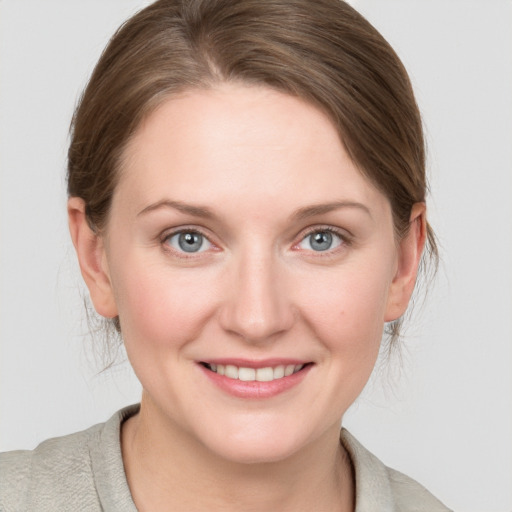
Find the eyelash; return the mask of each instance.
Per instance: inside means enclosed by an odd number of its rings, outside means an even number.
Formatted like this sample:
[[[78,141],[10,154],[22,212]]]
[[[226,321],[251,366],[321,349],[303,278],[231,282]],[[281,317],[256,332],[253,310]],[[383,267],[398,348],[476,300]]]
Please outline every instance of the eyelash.
[[[352,244],[352,238],[346,231],[336,228],[332,226],[314,226],[307,229],[301,236],[300,240],[292,247],[297,247],[302,241],[313,234],[318,233],[323,233],[327,232],[337,236],[341,241],[341,246],[336,248],[323,251],[307,251],[313,253],[319,257],[325,257],[330,256],[334,253]]]
[[[215,249],[213,250],[218,250],[218,246],[211,241],[211,237],[207,235],[200,230],[194,227],[186,228],[188,227],[184,227],[179,229],[169,232],[164,233],[161,238],[161,244],[166,252],[170,252],[174,255],[178,255],[178,257],[188,259],[192,259],[200,257],[206,251],[194,252],[187,253],[186,251],[181,251],[177,250],[170,246],[169,240],[175,236],[186,233],[187,234],[196,234],[201,236]]]
[[[340,246],[333,249],[329,249],[325,251],[315,251],[311,250],[306,252],[316,255],[314,257],[328,257],[352,244],[352,237],[346,232],[331,226],[314,226],[301,233],[299,241],[293,244],[292,249],[296,248],[308,237],[316,233],[330,233],[338,237],[341,242]],[[171,247],[168,242],[174,236],[185,233],[196,234],[203,237],[213,246],[214,250],[219,250],[218,246],[212,241],[210,237],[200,230],[194,227],[185,227],[169,232],[165,232],[161,237],[161,244],[166,252],[171,252],[175,255],[179,255],[179,257],[188,259],[200,257],[206,251],[194,252],[179,251]]]

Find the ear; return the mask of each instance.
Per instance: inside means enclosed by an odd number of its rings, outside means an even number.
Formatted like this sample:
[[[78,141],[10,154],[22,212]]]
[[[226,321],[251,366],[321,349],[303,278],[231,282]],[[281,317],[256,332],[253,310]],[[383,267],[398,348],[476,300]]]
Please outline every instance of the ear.
[[[68,222],[71,236],[77,255],[82,275],[89,290],[90,296],[96,311],[101,315],[108,318],[112,318],[118,315],[109,273],[105,250],[103,237],[92,230],[88,223],[85,213],[85,203],[83,199],[76,197],[71,197],[68,201]]]
[[[409,223],[409,229],[407,235],[399,242],[398,253],[397,269],[390,288],[385,318],[385,322],[390,322],[399,318],[406,310],[414,288],[416,281],[419,265],[426,239],[426,208],[425,203],[415,203],[412,208]]]

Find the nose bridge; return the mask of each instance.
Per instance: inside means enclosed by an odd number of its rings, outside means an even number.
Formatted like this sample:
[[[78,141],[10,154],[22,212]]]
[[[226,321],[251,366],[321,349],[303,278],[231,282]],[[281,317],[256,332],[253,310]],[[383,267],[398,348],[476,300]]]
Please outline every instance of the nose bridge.
[[[289,329],[293,321],[293,312],[292,305],[285,286],[282,286],[282,273],[279,268],[279,263],[271,251],[257,250],[243,251],[237,259],[230,283],[232,288],[228,294],[229,299],[225,302],[222,318],[224,328],[241,336],[247,341],[254,342],[262,342]]]

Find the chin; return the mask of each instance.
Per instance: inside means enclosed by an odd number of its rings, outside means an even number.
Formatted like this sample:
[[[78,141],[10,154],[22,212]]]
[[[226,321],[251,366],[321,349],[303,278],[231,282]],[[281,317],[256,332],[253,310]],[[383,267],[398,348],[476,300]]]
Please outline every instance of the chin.
[[[255,420],[254,423],[245,428],[227,429],[210,431],[208,436],[204,441],[205,445],[213,452],[222,458],[235,463],[246,464],[259,464],[280,462],[289,458],[296,454],[309,443],[305,433],[295,432],[291,429],[278,425],[262,425]]]
[[[228,447],[218,447],[216,451],[219,456],[231,462],[241,464],[266,464],[284,461],[296,453],[296,450],[291,447],[275,446],[275,443],[265,443],[259,442],[253,443],[249,441],[244,444],[235,443]]]

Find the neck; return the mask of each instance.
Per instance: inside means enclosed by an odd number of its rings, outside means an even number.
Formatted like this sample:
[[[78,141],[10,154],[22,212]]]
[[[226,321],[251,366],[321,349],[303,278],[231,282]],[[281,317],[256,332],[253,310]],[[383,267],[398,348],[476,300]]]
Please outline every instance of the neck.
[[[208,510],[209,512],[239,510],[249,511],[274,510],[298,512],[304,510],[349,512],[354,510],[354,487],[351,464],[348,456],[339,441],[339,428],[334,428],[322,437],[286,459],[272,462],[247,464],[226,460],[199,443],[187,432],[161,421],[153,406],[143,399],[140,413],[126,421],[122,429],[122,454],[128,481],[135,504],[140,512],[150,511]]]

